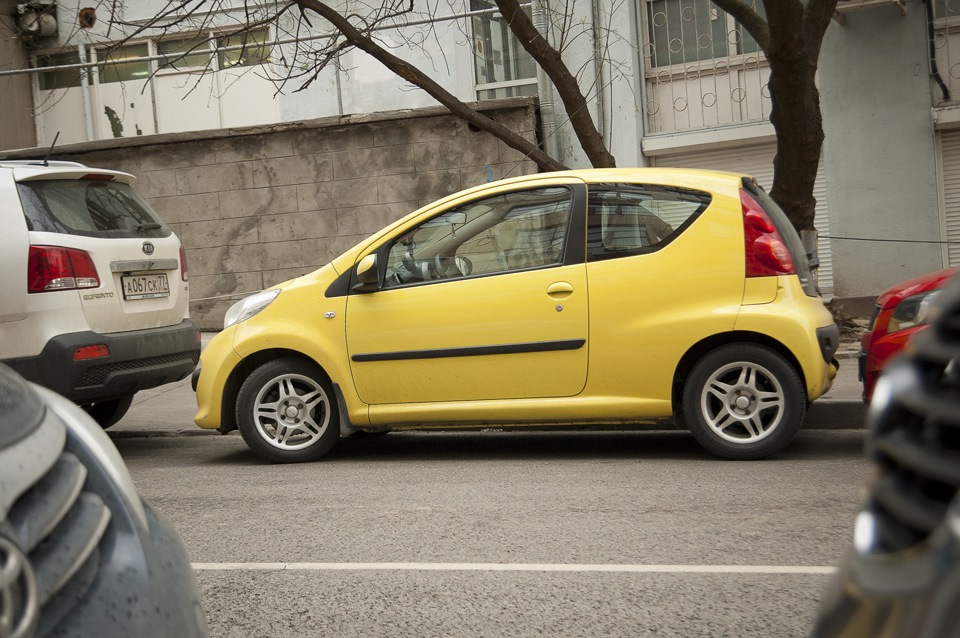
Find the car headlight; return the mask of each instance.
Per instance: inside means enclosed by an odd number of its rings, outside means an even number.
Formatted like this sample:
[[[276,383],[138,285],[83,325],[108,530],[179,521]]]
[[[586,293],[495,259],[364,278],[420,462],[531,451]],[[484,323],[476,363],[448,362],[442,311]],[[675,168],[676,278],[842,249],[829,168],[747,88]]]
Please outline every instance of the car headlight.
[[[224,323],[223,328],[225,329],[235,324],[246,320],[254,316],[268,306],[280,293],[280,289],[272,289],[263,291],[248,297],[238,302],[229,308],[224,317]]]
[[[890,333],[929,323],[932,319],[930,312],[930,306],[941,291],[937,289],[910,296],[900,301],[893,313],[889,322],[887,332]]]

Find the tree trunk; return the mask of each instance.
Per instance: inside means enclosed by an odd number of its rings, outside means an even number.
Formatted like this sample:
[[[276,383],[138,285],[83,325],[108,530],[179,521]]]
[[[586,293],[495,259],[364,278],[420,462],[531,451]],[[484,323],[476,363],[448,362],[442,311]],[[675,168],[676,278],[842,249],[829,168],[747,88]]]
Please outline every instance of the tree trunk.
[[[770,195],[781,206],[797,231],[814,229],[816,200],[813,194],[824,136],[818,89],[815,82],[818,60],[824,34],[829,26],[838,0],[762,0],[766,15],[766,21],[754,10],[752,0],[712,0],[736,18],[754,37],[763,51],[770,66],[769,86],[771,105],[770,121],[776,133],[777,147],[774,163],[774,182]]]
[[[803,64],[784,64],[778,60],[770,59],[771,70],[769,85],[772,106],[770,120],[776,133],[777,147],[774,163],[774,182],[770,195],[783,209],[798,231],[814,229],[814,219],[816,208],[816,200],[813,194],[824,136],[819,100],[819,92],[815,83],[816,69]]]

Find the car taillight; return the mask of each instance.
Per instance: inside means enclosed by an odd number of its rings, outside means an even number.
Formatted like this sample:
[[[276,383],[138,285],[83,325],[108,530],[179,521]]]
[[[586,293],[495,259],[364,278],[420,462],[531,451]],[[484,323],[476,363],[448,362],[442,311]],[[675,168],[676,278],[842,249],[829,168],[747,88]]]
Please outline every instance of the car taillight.
[[[95,288],[101,286],[93,260],[86,251],[53,246],[31,246],[28,259],[28,293],[36,293],[76,289]]]
[[[186,255],[184,247],[181,245],[179,250],[180,264],[180,272],[182,281],[188,281],[188,272]]]
[[[744,223],[746,277],[758,277],[796,274],[792,257],[788,247],[769,216],[762,208],[744,189],[740,193]]]

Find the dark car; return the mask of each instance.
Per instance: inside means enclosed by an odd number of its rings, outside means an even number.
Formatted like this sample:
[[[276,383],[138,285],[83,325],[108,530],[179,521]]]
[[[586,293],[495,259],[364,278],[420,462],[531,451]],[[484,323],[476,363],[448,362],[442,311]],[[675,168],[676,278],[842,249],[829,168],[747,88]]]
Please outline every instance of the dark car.
[[[50,636],[142,637],[146,636],[188,638],[208,635],[196,582],[187,555],[176,531],[138,495],[119,453],[99,426],[83,410],[55,392],[27,382],[10,368],[0,364],[0,638],[19,638]]]
[[[909,342],[902,356],[891,362],[877,383],[868,415],[868,453],[876,468],[867,486],[865,502],[856,520],[853,545],[825,597],[814,635],[828,637],[940,638],[960,635],[960,390],[960,278],[954,277],[932,307],[932,324]]]

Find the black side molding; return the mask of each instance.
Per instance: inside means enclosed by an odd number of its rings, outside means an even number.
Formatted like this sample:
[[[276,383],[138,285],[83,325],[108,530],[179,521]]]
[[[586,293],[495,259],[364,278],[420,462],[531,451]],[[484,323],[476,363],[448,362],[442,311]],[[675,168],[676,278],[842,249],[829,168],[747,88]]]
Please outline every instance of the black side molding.
[[[412,360],[511,354],[574,350],[585,346],[586,339],[565,340],[469,347],[403,351],[361,354],[352,355],[352,361],[359,362]]]

